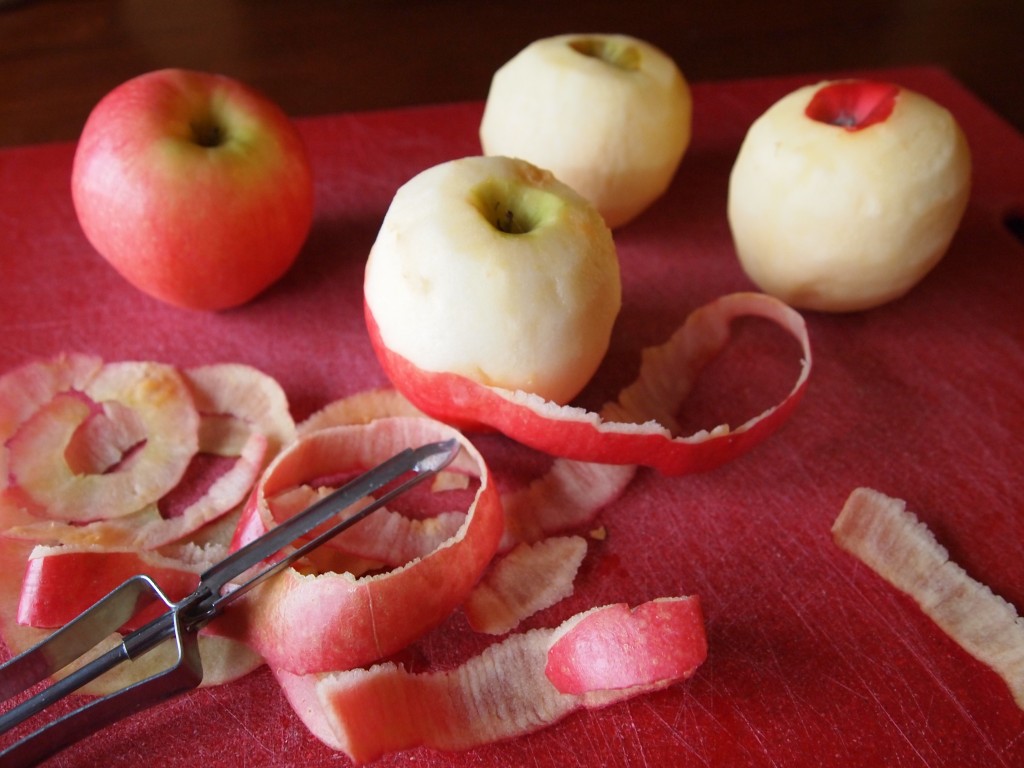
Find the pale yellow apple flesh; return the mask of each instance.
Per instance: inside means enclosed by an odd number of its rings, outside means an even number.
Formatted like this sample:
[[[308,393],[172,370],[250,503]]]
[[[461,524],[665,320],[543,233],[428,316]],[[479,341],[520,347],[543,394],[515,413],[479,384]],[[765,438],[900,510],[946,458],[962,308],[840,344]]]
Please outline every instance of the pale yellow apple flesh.
[[[945,254],[962,217],[969,196],[971,163],[968,145],[952,114],[925,96],[900,88],[888,116],[856,130],[810,117],[805,110],[825,82],[797,89],[769,108],[749,129],[734,165],[729,183],[728,216],[738,257],[747,275],[763,290],[798,308],[827,311],[852,311],[870,308],[900,297],[921,280]]]
[[[610,227],[620,227],[641,213],[665,192],[679,165],[690,140],[692,103],[689,87],[674,60],[650,44],[627,35],[564,35],[535,41],[501,67],[492,78],[480,130],[484,154],[519,157],[549,171],[594,203]]]
[[[622,300],[617,256],[611,233],[596,210],[582,197],[548,173],[524,161],[498,157],[468,157],[438,165],[419,174],[396,192],[366,264],[364,296],[384,345],[425,371],[457,373],[483,384],[532,393],[561,404],[572,399],[589,380],[607,351],[611,331]]]

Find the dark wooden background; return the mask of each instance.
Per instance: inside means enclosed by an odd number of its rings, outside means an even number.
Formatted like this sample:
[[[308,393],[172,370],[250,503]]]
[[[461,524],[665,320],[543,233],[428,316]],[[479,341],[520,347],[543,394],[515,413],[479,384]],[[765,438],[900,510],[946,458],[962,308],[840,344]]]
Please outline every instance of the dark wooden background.
[[[182,66],[231,74],[263,90],[294,116],[485,98],[492,72],[534,38],[565,32],[625,31],[657,44],[673,56],[691,82],[919,64],[942,65],[1019,129],[1024,129],[1024,0],[860,0],[840,3],[823,0],[701,0],[662,2],[611,0],[565,2],[453,0],[0,0],[0,146],[75,139],[91,107],[104,93],[135,74],[166,66]]]

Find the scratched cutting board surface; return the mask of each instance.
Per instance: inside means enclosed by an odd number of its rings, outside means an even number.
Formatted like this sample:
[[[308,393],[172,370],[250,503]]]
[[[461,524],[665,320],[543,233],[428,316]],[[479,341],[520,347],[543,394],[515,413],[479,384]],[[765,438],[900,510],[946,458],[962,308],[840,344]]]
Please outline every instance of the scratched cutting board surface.
[[[971,203],[952,249],[930,276],[904,299],[873,311],[841,316],[806,314],[815,355],[810,389],[794,417],[775,438],[715,472],[675,479],[642,470],[623,496],[599,515],[608,539],[592,542],[573,598],[531,619],[528,626],[551,626],[589,605],[695,593],[703,600],[710,648],[708,659],[691,681],[600,711],[577,713],[541,733],[457,755],[421,750],[382,759],[379,765],[464,766],[1024,766],[1024,716],[996,675],[966,655],[906,599],[833,544],[829,529],[851,489],[864,484],[905,499],[968,572],[1019,607],[1024,607],[1024,457],[1019,437],[1024,420],[1024,248],[1002,224],[1007,213],[1024,213],[1024,139],[946,74],[929,67],[873,73],[934,97],[957,115],[973,148],[975,176]],[[96,353],[110,360],[151,359],[185,365],[232,360],[256,365],[282,382],[298,420],[335,398],[386,383],[366,340],[361,311],[362,266],[391,197],[402,182],[435,163],[480,152],[476,134],[482,103],[300,119],[317,174],[318,212],[309,240],[292,272],[259,299],[240,309],[214,315],[166,308],[129,287],[93,252],[78,229],[69,195],[72,143],[0,151],[0,371],[67,349]],[[747,126],[776,99],[816,77],[696,84],[694,139],[669,193],[642,217],[617,233],[625,300],[606,363],[580,400],[595,408],[633,379],[641,348],[663,341],[694,308],[724,293],[752,288],[736,262],[724,214],[728,174]],[[197,691],[91,738],[52,761],[54,766],[251,766],[315,768],[349,763],[310,736],[263,669],[230,685]],[[683,421],[696,428],[727,420],[737,423],[778,399],[795,377],[797,352],[788,341],[760,328],[740,327],[736,342],[694,394]],[[453,665],[477,644],[458,614],[409,651],[421,667]],[[484,441],[500,475],[502,461],[529,453],[493,437]]]

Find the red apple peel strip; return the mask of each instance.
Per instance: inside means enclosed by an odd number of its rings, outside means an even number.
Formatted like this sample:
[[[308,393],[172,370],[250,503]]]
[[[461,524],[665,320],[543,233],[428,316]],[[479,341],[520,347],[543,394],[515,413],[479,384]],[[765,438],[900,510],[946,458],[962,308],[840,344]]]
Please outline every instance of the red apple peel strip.
[[[575,574],[587,548],[579,537],[550,540],[548,536],[580,528],[591,523],[599,510],[621,495],[635,473],[635,467],[590,463],[556,458],[549,471],[526,486],[502,495],[505,518],[505,531],[499,551],[516,553],[495,563],[463,607],[474,630],[498,635],[512,630],[522,619],[572,593]],[[356,528],[348,530],[327,545],[350,554],[393,565],[420,556],[438,545],[437,536],[444,536],[446,524],[455,524],[454,514],[442,515],[423,521],[414,521],[383,509]],[[423,414],[396,390],[381,389],[364,392],[333,402],[299,425],[299,434],[342,424],[365,424],[382,417]],[[251,506],[241,527],[245,541],[267,530]],[[562,556],[557,563],[550,563],[544,556],[553,552]],[[279,497],[269,505],[277,517]],[[296,512],[305,502],[291,500]],[[538,547],[520,546],[536,542]]]
[[[415,406],[439,420],[463,426],[487,425],[520,442],[550,454],[582,461],[651,466],[670,476],[712,469],[734,459],[771,435],[789,418],[806,389],[811,369],[811,346],[802,315],[774,297],[757,293],[728,294],[696,310],[665,344],[646,351],[637,381],[622,392],[618,403],[606,406],[601,416],[578,408],[558,405],[527,393],[486,386],[456,374],[425,371],[385,347],[368,306],[364,304],[367,326],[374,349],[387,375]],[[734,429],[725,424],[684,437],[674,437],[669,429],[645,414],[675,414],[700,370],[728,343],[730,322],[742,316],[758,316],[776,323],[798,340],[802,350],[802,369],[793,388],[783,401]]]
[[[852,492],[831,530],[839,546],[859,559],[892,585],[914,599],[925,613],[966,652],[995,671],[1005,682],[1018,706],[1024,710],[1024,620],[1011,604],[971,577],[958,565],[950,560],[948,551],[938,543],[931,531],[906,508],[905,503],[868,488],[859,488]]]
[[[90,582],[97,574],[97,563],[113,553],[107,548],[56,548],[34,547],[31,543],[0,537],[0,559],[6,566],[0,570],[0,625],[5,643],[13,655],[26,650],[49,634],[50,629],[19,624],[18,611],[45,611],[47,615],[37,617],[44,623],[61,624],[78,614],[68,603],[71,598],[87,603],[103,594],[108,582],[123,570],[134,574],[157,568],[175,590],[197,578],[197,574],[220,558],[224,551],[194,549],[192,561],[163,557],[154,553],[124,551],[114,554],[110,566],[103,568],[95,590],[89,591]],[[215,686],[238,678],[258,667],[262,660],[247,647],[232,640],[204,635],[199,638],[204,665],[203,686]],[[82,689],[82,693],[104,695],[121,689],[169,666],[171,651],[169,647],[155,651],[100,678]],[[93,651],[95,655],[117,645],[122,637],[116,633]],[[68,583],[84,587],[73,598],[65,592]],[[54,599],[48,605],[43,598],[48,594]],[[25,581],[22,574],[32,572]],[[81,659],[82,664],[93,656]],[[34,553],[38,562],[31,560]],[[62,674],[72,671],[69,667]]]
[[[187,567],[182,562],[151,553],[133,551],[69,547],[64,545],[56,547],[36,546],[30,554],[25,572],[17,616],[18,623],[44,629],[61,628],[95,603],[98,598],[105,595],[136,574],[145,573],[155,579],[172,600],[182,599],[196,588],[202,567],[194,565]],[[154,606],[150,616],[144,613],[135,616],[131,629],[141,625],[142,621],[156,616],[164,606]]]
[[[368,424],[328,428],[306,434],[279,454],[267,469],[257,487],[253,503],[264,508],[267,498],[281,491],[347,469],[369,468],[405,447],[451,437],[457,438],[464,449],[450,469],[479,474],[479,486],[464,522],[455,535],[427,555],[386,573],[358,578],[344,572],[304,575],[291,568],[247,595],[232,611],[210,626],[211,630],[249,644],[274,668],[301,675],[370,664],[401,649],[444,620],[464,600],[496,552],[503,528],[501,502],[484,462],[474,446],[456,430],[429,419],[397,417],[377,420]]]
[[[614,627],[628,634],[637,614],[621,604],[597,608],[575,616],[556,629],[540,629],[513,635],[452,670],[414,674],[392,663],[322,675],[297,675],[274,669],[287,698],[314,735],[333,748],[346,752],[356,764],[367,763],[387,753],[423,746],[445,750],[462,750],[536,731],[580,709],[602,707],[662,688],[690,677],[706,657],[707,647],[699,601],[691,597],[657,599],[638,614],[645,629],[636,636],[643,642],[637,646],[605,646],[602,652],[611,652],[610,667],[626,661],[625,668],[639,673],[634,681],[621,675],[613,687],[582,687],[580,693],[562,693],[546,673],[551,653],[560,648],[585,648],[593,634]],[[577,667],[592,663],[583,655],[568,654],[567,676]],[[664,647],[673,647],[672,664],[644,663],[659,656]]]

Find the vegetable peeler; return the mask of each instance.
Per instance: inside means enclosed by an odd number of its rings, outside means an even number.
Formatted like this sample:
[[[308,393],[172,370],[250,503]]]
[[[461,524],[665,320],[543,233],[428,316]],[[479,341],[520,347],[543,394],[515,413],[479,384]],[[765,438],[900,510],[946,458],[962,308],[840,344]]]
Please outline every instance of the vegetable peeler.
[[[401,494],[445,468],[460,451],[455,438],[404,450],[237,550],[201,574],[196,591],[177,602],[172,602],[148,575],[133,576],[59,630],[25,652],[0,665],[0,700],[8,701],[78,660],[145,608],[160,600],[168,610],[123,638],[120,644],[92,659],[0,715],[0,735],[9,731],[108,671],[165,643],[173,643],[176,658],[167,668],[143,680],[85,704],[33,731],[0,752],[0,767],[31,766],[108,725],[198,686],[204,678],[197,633],[237,598]],[[305,541],[298,541],[370,494],[378,494],[369,505]]]

